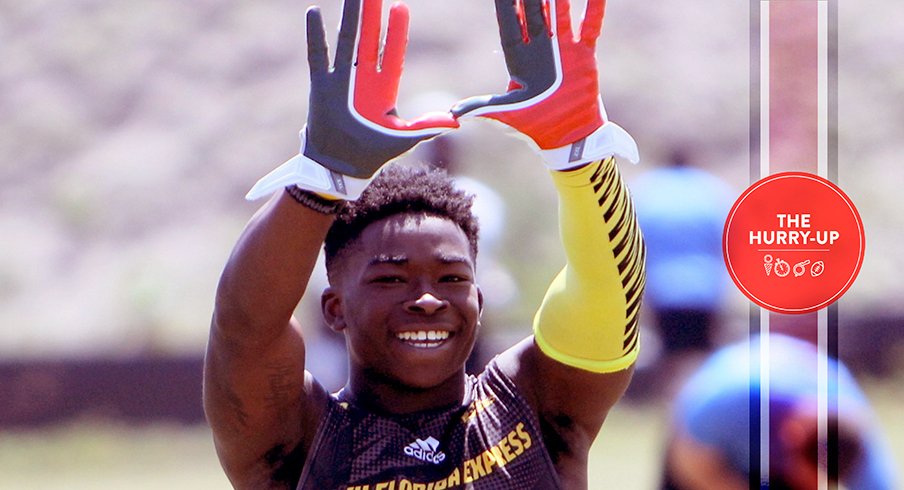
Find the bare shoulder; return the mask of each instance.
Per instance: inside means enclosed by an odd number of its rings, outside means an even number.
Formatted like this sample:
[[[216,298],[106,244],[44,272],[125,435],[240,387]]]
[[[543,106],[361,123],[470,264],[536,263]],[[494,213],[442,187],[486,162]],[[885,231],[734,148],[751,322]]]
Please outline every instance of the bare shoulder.
[[[594,373],[566,365],[553,359],[542,352],[531,336],[517,344],[499,356],[497,362],[501,370],[510,377],[536,413],[540,424],[546,446],[563,479],[586,479],[586,467],[589,450],[609,411],[620,398],[626,389],[633,373],[633,368],[611,373]]]
[[[265,346],[236,346],[212,334],[205,363],[204,388],[205,411],[212,430],[219,459],[231,482],[236,488],[292,488],[297,481],[328,403],[327,391],[304,369],[304,353],[300,338],[291,333],[292,328],[280,339]]]

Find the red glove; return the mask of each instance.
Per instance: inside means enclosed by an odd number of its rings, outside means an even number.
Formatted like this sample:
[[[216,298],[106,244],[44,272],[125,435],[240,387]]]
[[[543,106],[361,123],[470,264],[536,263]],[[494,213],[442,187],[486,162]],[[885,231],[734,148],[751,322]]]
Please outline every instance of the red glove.
[[[452,111],[458,117],[468,115],[479,116],[501,121],[529,137],[536,143],[549,166],[558,169],[575,167],[587,162],[613,155],[619,155],[635,162],[639,160],[636,144],[622,128],[608,121],[599,93],[597,63],[595,53],[605,11],[605,0],[588,0],[586,11],[577,36],[573,33],[569,0],[495,0],[502,45],[510,77],[509,90],[504,94],[471,98],[460,102]]]
[[[403,2],[396,2],[391,8],[383,57],[379,58],[382,17],[382,0],[345,0],[334,65],[330,68],[325,31],[320,10],[316,7],[309,8],[307,15],[308,60],[312,77],[307,123],[301,134],[302,143],[300,153],[260,180],[247,195],[247,199],[256,199],[288,185],[297,185],[302,188],[343,199],[356,199],[384,164],[409,150],[418,143],[459,126],[451,113],[431,113],[411,121],[400,119],[395,108],[408,37],[409,10]]]

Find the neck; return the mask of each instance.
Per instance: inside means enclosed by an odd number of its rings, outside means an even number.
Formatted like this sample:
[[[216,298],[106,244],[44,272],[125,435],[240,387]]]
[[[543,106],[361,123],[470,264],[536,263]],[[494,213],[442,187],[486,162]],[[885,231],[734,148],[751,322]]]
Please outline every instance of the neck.
[[[463,403],[465,392],[465,373],[463,369],[437,385],[425,388],[405,385],[397,380],[389,379],[378,373],[352,369],[346,389],[346,394],[354,404],[369,411],[386,414],[399,415],[455,405]]]

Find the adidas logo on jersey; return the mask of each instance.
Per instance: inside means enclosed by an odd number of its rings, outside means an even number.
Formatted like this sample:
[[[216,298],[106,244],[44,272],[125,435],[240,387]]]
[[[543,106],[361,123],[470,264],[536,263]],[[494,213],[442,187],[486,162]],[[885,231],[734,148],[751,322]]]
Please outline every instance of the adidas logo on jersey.
[[[442,451],[438,451],[439,441],[431,436],[424,440],[417,438],[416,441],[411,443],[404,448],[404,453],[409,456],[413,457],[420,460],[434,464],[439,464],[445,459],[445,455]]]

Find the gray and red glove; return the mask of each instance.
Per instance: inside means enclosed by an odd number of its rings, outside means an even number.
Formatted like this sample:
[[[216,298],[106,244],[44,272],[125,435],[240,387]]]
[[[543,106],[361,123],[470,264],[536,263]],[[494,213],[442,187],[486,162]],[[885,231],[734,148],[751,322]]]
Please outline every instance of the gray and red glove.
[[[304,189],[340,199],[356,199],[383,165],[414,147],[418,143],[460,126],[450,112],[430,113],[410,121],[398,117],[396,107],[408,36],[409,10],[403,2],[397,2],[391,7],[385,43],[381,57],[382,0],[345,0],[334,64],[330,67],[324,24],[319,8],[311,7],[307,13],[307,37],[311,84],[307,123],[300,133],[301,152],[258,181],[245,197],[251,201],[293,184]]]
[[[605,12],[605,0],[589,0],[578,35],[573,32],[569,0],[496,0],[496,11],[503,51],[510,76],[508,91],[503,94],[474,97],[459,102],[452,110],[456,117],[478,116],[503,122],[533,140],[547,165],[552,169],[563,170],[614,155],[626,158],[635,163],[639,160],[638,149],[633,139],[623,128],[608,120],[599,92],[599,81],[595,51]]]

